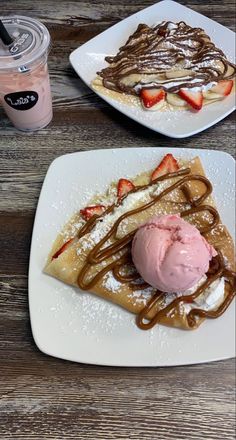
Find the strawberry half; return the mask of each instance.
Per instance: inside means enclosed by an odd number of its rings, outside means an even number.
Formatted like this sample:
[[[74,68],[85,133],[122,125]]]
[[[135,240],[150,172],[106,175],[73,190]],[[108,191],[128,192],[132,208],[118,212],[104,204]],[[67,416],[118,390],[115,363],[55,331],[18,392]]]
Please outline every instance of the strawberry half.
[[[82,217],[86,220],[88,220],[95,215],[99,216],[100,215],[106,210],[105,206],[101,205],[93,205],[95,206],[90,206],[80,210],[80,213]]]
[[[140,94],[141,99],[143,103],[143,104],[146,108],[150,108],[162,100],[165,99],[166,93],[163,89],[158,89],[154,88],[150,89],[146,89],[142,88]]]
[[[219,94],[223,96],[225,96],[229,95],[233,87],[233,81],[231,80],[223,80],[216,83],[218,84],[214,86],[209,90],[215,93]]]
[[[165,174],[173,172],[178,171],[179,167],[177,160],[176,160],[172,154],[166,154],[161,162],[153,172],[151,176],[151,181],[153,181],[159,177]]]
[[[71,242],[72,242],[73,238],[64,243],[61,247],[52,257],[52,259],[54,259],[58,258],[59,255],[64,252]]]
[[[126,179],[122,178],[118,181],[117,193],[118,198],[121,198],[135,188],[134,184],[130,181]]]
[[[186,101],[190,106],[196,110],[201,110],[203,103],[203,95],[201,91],[197,92],[191,92],[190,90],[184,89],[180,89],[179,93],[178,93],[180,97]]]

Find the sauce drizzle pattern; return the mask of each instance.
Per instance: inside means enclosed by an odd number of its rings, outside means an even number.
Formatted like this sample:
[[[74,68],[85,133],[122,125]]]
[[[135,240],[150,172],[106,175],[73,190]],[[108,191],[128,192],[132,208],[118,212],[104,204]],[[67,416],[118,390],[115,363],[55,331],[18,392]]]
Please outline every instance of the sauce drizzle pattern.
[[[109,271],[112,271],[114,278],[122,283],[128,283],[133,290],[143,289],[149,285],[141,280],[138,272],[126,273],[124,272],[127,267],[132,266],[131,253],[131,243],[137,229],[127,234],[121,238],[117,238],[117,231],[120,224],[123,220],[143,211],[156,204],[166,196],[178,188],[183,192],[190,208],[185,210],[180,213],[183,218],[196,213],[203,213],[207,212],[211,214],[211,221],[205,226],[198,230],[203,234],[210,232],[219,222],[219,215],[216,209],[209,205],[202,204],[212,192],[212,186],[210,182],[206,177],[194,174],[190,174],[190,169],[186,168],[173,173],[169,173],[159,177],[145,186],[137,186],[130,192],[135,192],[143,190],[159,182],[176,177],[181,178],[166,188],[159,194],[153,197],[151,201],[137,208],[126,212],[118,218],[107,233],[91,250],[87,256],[86,261],[81,270],[78,276],[77,282],[79,287],[83,290],[89,290],[93,288]],[[207,280],[192,295],[183,295],[175,299],[167,306],[158,311],[148,322],[144,322],[150,312],[167,294],[157,291],[138,316],[137,319],[137,325],[142,329],[149,329],[158,323],[163,316],[170,316],[180,303],[192,303],[199,296],[217,279],[224,277],[228,286],[229,291],[220,307],[216,310],[207,311],[199,308],[192,309],[187,315],[187,320],[189,328],[195,328],[198,318],[215,318],[221,315],[226,309],[234,298],[236,286],[235,287],[236,274],[225,267],[224,260],[220,249],[217,249],[218,255],[213,259],[207,276]],[[100,220],[106,215],[113,212],[123,201],[129,195],[125,195],[100,215],[93,215],[80,230],[77,237],[80,238],[91,231]],[[205,185],[205,191],[197,198],[192,197],[187,183],[196,181],[201,182]],[[89,271],[93,266],[102,262],[108,259],[114,255],[115,260],[103,267],[93,278],[87,279]],[[114,243],[106,245],[107,241],[112,238]]]
[[[163,22],[154,27],[150,27],[145,24],[140,24],[137,29],[129,38],[125,45],[119,49],[118,55],[105,57],[105,59],[110,65],[97,73],[102,79],[104,87],[118,92],[138,95],[142,87],[149,88],[162,88],[171,93],[177,92],[182,88],[188,88],[201,87],[210,83],[219,81],[225,79],[230,79],[235,76],[236,66],[228,60],[222,51],[214,45],[202,28],[193,28],[182,21],[178,23]],[[165,74],[175,70],[183,70],[184,74],[174,77]]]

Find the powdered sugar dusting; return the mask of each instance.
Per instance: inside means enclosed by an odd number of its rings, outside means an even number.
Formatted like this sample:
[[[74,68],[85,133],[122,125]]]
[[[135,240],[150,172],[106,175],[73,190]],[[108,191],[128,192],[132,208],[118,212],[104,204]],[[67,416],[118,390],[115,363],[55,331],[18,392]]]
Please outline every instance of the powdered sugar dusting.
[[[143,306],[145,306],[152,295],[154,291],[154,290],[151,286],[147,288],[146,289],[134,291],[130,294],[129,293],[128,298],[130,298],[135,305],[139,304],[143,304]]]
[[[79,335],[81,333],[85,336],[100,342],[100,338],[110,334],[111,335],[118,331],[122,331],[123,327],[128,325],[135,329],[136,327],[134,316],[117,306],[98,297],[87,292],[81,292],[68,286],[63,285],[55,288],[51,302],[52,304],[49,309],[50,321],[58,323],[60,334],[64,335],[71,334]],[[43,306],[39,311],[39,313],[45,313]]]
[[[106,289],[115,293],[119,292],[120,289],[122,285],[119,281],[115,279],[112,273],[113,272],[108,272],[105,277],[104,282],[103,280],[103,285]]]

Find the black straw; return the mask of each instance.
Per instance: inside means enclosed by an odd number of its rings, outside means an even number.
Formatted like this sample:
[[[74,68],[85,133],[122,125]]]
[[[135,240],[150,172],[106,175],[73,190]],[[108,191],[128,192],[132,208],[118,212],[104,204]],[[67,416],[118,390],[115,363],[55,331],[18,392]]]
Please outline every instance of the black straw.
[[[8,46],[13,43],[14,40],[12,38],[9,34],[7,30],[3,24],[3,23],[0,19],[0,37],[2,41],[4,44],[4,45]]]

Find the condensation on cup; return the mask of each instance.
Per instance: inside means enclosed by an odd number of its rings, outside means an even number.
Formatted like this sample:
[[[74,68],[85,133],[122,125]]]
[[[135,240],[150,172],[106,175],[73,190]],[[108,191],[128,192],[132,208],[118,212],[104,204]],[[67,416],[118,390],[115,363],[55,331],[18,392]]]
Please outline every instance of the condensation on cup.
[[[13,43],[7,47],[0,40],[0,101],[7,115],[16,128],[25,131],[34,131],[47,126],[52,119],[52,102],[47,62],[48,54],[50,46],[50,35],[46,27],[38,21],[28,17],[18,16],[12,17],[3,17],[2,20],[8,32],[13,39]]]

